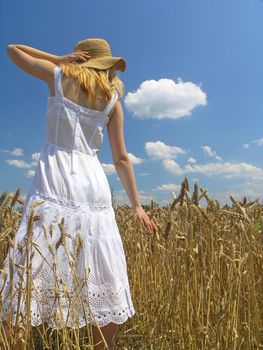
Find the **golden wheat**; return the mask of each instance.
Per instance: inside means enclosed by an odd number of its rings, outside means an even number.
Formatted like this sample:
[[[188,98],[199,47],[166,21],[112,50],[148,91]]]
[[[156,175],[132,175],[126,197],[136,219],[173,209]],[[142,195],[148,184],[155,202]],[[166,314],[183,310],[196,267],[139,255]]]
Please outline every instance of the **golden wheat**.
[[[173,201],[165,207],[160,207],[152,201],[149,206],[144,206],[147,213],[156,223],[159,232],[153,237],[146,235],[135,223],[131,208],[126,205],[120,206],[114,205],[117,221],[122,237],[125,250],[133,302],[137,313],[120,328],[115,349],[184,350],[191,349],[195,350],[206,349],[212,350],[263,349],[263,207],[258,200],[249,203],[245,197],[241,202],[230,196],[232,206],[226,205],[221,208],[218,201],[210,198],[206,189],[199,188],[196,183],[191,196],[187,178],[185,178],[178,196],[173,192]],[[30,315],[30,273],[27,273],[27,314],[23,314],[24,342],[24,349],[93,349],[90,325],[79,329],[72,329],[65,327],[59,330],[46,328],[45,323],[33,328],[28,320]],[[15,194],[3,193],[0,198],[0,269],[12,242],[22,213],[14,207],[16,203],[23,204],[19,188]],[[33,222],[39,219],[34,213],[34,209],[39,203],[33,204],[27,229],[25,265],[13,265],[11,260],[9,266],[11,275],[14,268],[30,272],[32,255],[30,247],[33,245],[40,253],[41,250],[33,240]],[[48,245],[54,260],[52,268],[56,277],[58,262],[55,251],[62,245],[66,248],[65,240],[74,238],[64,230],[65,217],[59,224],[61,235],[55,246]],[[76,285],[81,288],[75,268],[76,258],[83,247],[80,234],[76,233],[74,241],[75,255],[69,255],[70,266],[76,279]],[[58,277],[55,278],[57,291],[55,295],[59,300],[61,284],[67,298],[69,308],[82,307],[79,294],[72,307],[71,297],[66,285]],[[1,326],[0,341],[3,349],[9,349],[8,344],[12,344],[15,332],[8,339]],[[44,237],[52,237],[52,227],[48,228],[42,225]],[[202,198],[206,200],[206,206],[202,207],[200,203]],[[6,279],[6,272],[2,268],[0,271]]]

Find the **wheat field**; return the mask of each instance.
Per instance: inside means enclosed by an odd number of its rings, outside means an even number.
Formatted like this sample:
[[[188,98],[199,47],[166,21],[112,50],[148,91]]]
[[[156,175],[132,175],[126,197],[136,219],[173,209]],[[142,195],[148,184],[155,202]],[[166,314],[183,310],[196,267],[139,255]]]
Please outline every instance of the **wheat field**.
[[[120,326],[115,348],[121,350],[204,350],[238,350],[263,349],[263,205],[257,200],[249,202],[245,196],[241,202],[230,196],[231,204],[221,207],[218,201],[209,197],[207,190],[200,187],[195,183],[193,193],[190,193],[188,181],[185,177],[178,195],[172,193],[173,199],[167,206],[161,207],[153,201],[148,205],[144,205],[144,209],[155,222],[158,228],[157,234],[153,237],[147,235],[136,225],[131,208],[127,205],[118,206],[114,204],[116,218],[122,238],[126,256],[132,296],[136,314],[125,323]],[[54,331],[43,324],[37,327],[32,327],[30,321],[30,298],[28,298],[27,313],[23,315],[24,336],[22,342],[22,349],[47,349],[52,350],[93,349],[90,324],[78,330],[66,328]],[[3,192],[0,199],[0,271],[4,277],[3,263],[20,220],[24,201],[20,195],[20,188],[14,193]],[[33,203],[31,210],[27,231],[26,264],[23,268],[30,272],[30,245],[34,244],[33,237],[33,222],[40,219],[34,214],[34,208],[40,203]],[[16,335],[15,326],[7,339],[2,325],[0,325],[0,338],[1,350],[12,349],[12,342]],[[66,233],[63,228],[64,221],[58,224],[61,230],[61,244]],[[50,228],[43,228],[43,234],[48,235]],[[200,200],[205,200],[206,206],[200,206]]]

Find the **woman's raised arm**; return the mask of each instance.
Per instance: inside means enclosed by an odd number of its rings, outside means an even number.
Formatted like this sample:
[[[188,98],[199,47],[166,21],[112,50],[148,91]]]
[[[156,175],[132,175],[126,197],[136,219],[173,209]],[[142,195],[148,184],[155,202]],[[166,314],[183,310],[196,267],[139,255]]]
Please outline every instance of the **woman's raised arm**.
[[[56,55],[25,45],[15,44],[16,45],[11,44],[7,46],[7,53],[10,58],[13,62],[17,66],[28,73],[42,80],[48,81],[53,78],[53,74],[54,66],[62,62],[84,60],[88,60],[89,56],[87,52],[75,51],[72,53],[60,56]]]

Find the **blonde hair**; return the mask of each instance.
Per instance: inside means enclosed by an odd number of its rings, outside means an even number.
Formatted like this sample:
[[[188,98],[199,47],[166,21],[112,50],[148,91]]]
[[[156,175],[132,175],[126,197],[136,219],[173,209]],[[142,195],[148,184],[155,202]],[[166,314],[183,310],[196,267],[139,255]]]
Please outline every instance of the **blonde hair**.
[[[116,73],[115,69],[102,70],[88,67],[84,67],[76,63],[66,62],[68,63],[60,63],[61,68],[64,74],[68,77],[70,77],[78,81],[81,86],[90,94],[92,99],[97,99],[98,93],[103,95],[104,98],[108,101],[110,101],[114,90],[118,91],[120,97],[124,97],[124,85]]]

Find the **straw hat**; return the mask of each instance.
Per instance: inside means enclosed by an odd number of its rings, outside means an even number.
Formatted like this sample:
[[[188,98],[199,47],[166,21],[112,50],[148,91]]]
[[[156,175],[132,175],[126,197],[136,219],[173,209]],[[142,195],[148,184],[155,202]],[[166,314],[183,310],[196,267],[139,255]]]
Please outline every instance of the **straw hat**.
[[[122,57],[114,57],[112,56],[110,47],[107,41],[103,39],[99,38],[91,38],[80,41],[75,45],[74,50],[78,50],[87,51],[91,57],[86,61],[80,64],[81,66],[100,69],[105,70],[117,65],[114,67],[124,73],[126,66],[126,60]]]

